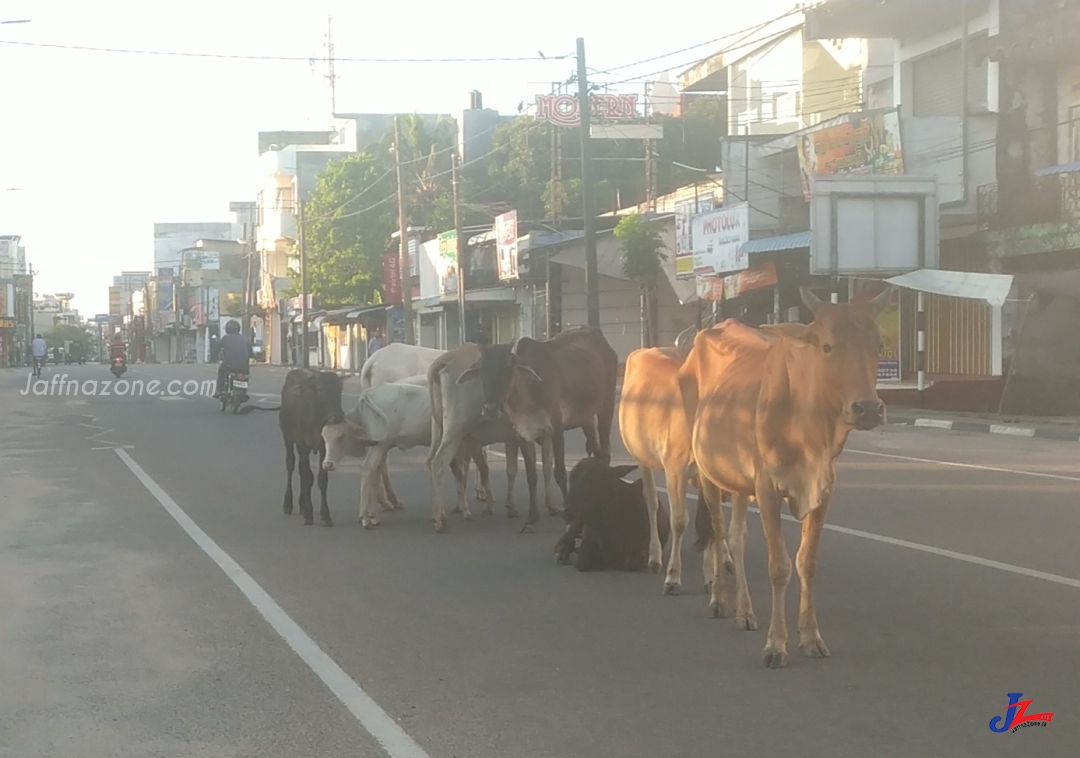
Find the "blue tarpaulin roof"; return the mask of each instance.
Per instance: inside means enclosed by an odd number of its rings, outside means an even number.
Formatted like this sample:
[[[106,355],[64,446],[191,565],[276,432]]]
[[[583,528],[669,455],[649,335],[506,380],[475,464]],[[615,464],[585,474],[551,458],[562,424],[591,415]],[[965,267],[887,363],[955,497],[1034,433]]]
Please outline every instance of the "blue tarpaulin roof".
[[[781,251],[811,247],[811,231],[797,233],[750,240],[742,245],[740,251],[746,254]]]
[[[1071,173],[1076,173],[1080,172],[1080,162],[1073,162],[1044,168],[1035,172],[1035,176],[1044,176]]]

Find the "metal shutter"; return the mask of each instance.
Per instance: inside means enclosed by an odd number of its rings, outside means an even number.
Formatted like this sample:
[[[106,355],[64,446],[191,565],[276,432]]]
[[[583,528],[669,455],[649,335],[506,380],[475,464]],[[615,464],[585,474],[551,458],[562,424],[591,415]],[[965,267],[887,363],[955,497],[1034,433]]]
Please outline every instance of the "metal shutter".
[[[912,64],[913,116],[960,116],[962,93],[962,73],[960,67],[961,45],[956,43],[917,59]],[[970,65],[968,73],[968,100],[969,110],[976,110],[987,105],[988,67],[985,58],[976,65]],[[978,35],[973,35],[969,42],[969,57],[977,46]]]

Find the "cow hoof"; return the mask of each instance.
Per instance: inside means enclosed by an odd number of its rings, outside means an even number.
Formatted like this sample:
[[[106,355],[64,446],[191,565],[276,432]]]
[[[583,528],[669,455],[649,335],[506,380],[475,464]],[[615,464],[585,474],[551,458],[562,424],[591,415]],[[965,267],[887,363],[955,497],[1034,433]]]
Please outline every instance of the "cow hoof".
[[[457,506],[450,511],[451,514],[459,514],[463,512],[463,509],[459,506]]]
[[[713,619],[722,619],[728,617],[730,613],[729,609],[724,605],[716,601],[711,601],[709,609],[709,617]]]
[[[512,508],[507,508],[507,517],[511,519],[516,519],[520,517],[519,513],[516,509]]]
[[[293,511],[293,506],[290,504],[285,504],[283,508],[284,515],[292,515]]]
[[[467,521],[472,521],[473,519],[473,515],[470,511],[466,511],[462,514],[462,518]]]
[[[772,669],[777,669],[785,667],[788,661],[788,656],[786,651],[779,646],[768,643],[765,648],[763,655],[763,662],[766,667]]]
[[[305,526],[309,526],[313,525],[313,517],[304,517],[304,519],[303,523]]]
[[[322,520],[322,526],[327,527],[332,527],[333,525],[332,519],[328,518]]]
[[[662,563],[660,561],[656,561],[650,560],[648,567],[650,573],[656,574],[660,573],[663,569]]]
[[[736,630],[743,631],[755,631],[759,628],[755,617],[753,613],[742,616],[737,616],[734,625]]]
[[[383,503],[379,505],[384,512],[392,512],[395,508],[394,504],[388,503]]]
[[[826,658],[830,657],[830,653],[820,635],[816,635],[811,639],[800,642],[800,650],[805,657],[814,658]]]
[[[436,533],[441,534],[446,531],[445,523],[436,520],[435,525],[435,529]]]
[[[405,510],[405,506],[403,503],[399,502],[393,505],[393,507],[395,511],[400,511]]]
[[[681,592],[681,586],[679,582],[667,581],[664,586],[663,593],[665,595],[679,595]]]
[[[553,517],[557,517],[562,515],[563,511],[552,507],[548,507],[547,510],[548,514]]]
[[[520,531],[519,534],[530,534],[535,533],[536,529],[535,524],[531,523],[526,523]]]
[[[372,530],[377,528],[381,525],[380,522],[374,519],[370,519],[365,523],[363,523],[363,528],[366,530]]]

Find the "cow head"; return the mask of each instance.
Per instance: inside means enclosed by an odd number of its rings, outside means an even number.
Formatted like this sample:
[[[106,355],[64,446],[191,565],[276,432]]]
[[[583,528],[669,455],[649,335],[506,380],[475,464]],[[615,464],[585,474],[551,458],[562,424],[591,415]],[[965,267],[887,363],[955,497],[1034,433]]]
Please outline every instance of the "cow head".
[[[880,347],[880,332],[875,316],[889,303],[891,288],[871,299],[859,298],[843,304],[826,303],[804,287],[800,291],[804,305],[814,313],[814,319],[795,339],[817,352],[817,360],[812,361],[814,376],[805,378],[816,384],[815,391],[821,392],[831,405],[840,410],[842,423],[855,429],[870,430],[886,422],[886,407],[876,393],[878,356]]]
[[[322,425],[344,423],[344,413],[342,406],[343,378],[338,374],[331,371],[320,371],[315,374],[314,380],[315,404]]]
[[[597,458],[590,458],[581,459],[571,470],[568,477],[568,490],[564,505],[564,517],[568,522],[574,519],[589,505],[613,497],[621,498],[626,494],[620,490],[627,485],[622,479],[639,467],[632,464],[612,466]],[[640,480],[634,484],[640,489],[641,485]]]
[[[481,357],[474,365],[464,371],[457,379],[457,385],[480,378],[482,384],[484,400],[482,410],[482,417],[487,420],[497,417],[505,404],[514,379],[518,377],[540,381],[539,375],[529,366],[521,362],[519,347],[522,343],[531,343],[533,340],[519,339],[513,343],[498,345],[479,345]]]
[[[369,448],[379,443],[372,440],[364,428],[346,418],[339,422],[324,425],[321,432],[326,451],[322,466],[325,471],[334,471],[344,457],[363,457]]]

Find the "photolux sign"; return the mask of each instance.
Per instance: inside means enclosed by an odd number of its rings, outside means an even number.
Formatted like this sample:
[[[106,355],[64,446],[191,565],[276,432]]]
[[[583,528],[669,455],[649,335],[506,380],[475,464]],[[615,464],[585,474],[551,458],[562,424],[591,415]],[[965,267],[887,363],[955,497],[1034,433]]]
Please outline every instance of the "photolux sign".
[[[400,275],[401,271],[399,254],[391,253],[383,256],[383,266],[385,301],[390,304],[398,304],[402,303],[402,280]]]
[[[578,99],[575,95],[549,95],[536,96],[537,116],[539,120],[548,121],[557,126],[571,127],[580,125],[580,111]],[[628,120],[638,118],[637,94],[614,95],[601,94],[590,96],[590,115],[592,119],[603,120]]]

